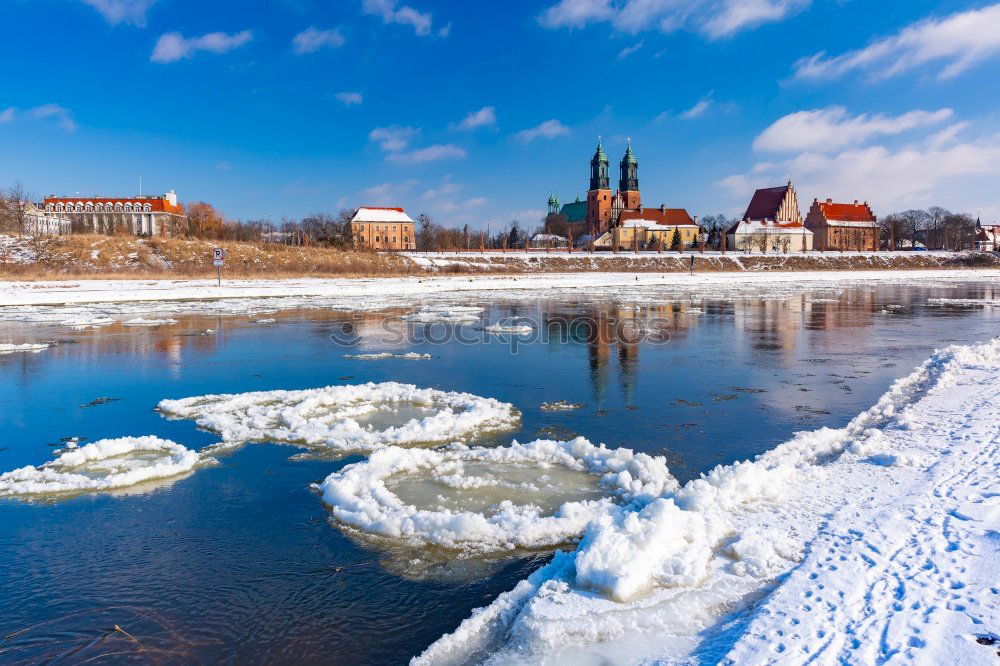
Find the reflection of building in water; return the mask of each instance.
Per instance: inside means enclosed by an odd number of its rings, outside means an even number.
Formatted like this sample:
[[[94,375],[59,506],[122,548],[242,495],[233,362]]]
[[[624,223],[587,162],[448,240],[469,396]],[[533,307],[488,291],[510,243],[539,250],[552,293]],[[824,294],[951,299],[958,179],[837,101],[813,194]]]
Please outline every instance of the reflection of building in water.
[[[745,333],[749,349],[757,351],[780,351],[789,355],[795,349],[804,316],[810,305],[804,294],[798,293],[787,298],[770,298],[738,299],[734,304],[734,326]]]
[[[874,290],[863,288],[853,288],[842,292],[838,302],[820,302],[811,304],[807,326],[811,330],[830,330],[842,328],[852,328],[867,327],[872,325],[875,311],[879,308]]]
[[[696,306],[689,303],[595,304],[567,304],[552,301],[543,305],[544,325],[551,339],[558,339],[586,345],[591,383],[595,398],[599,403],[605,397],[610,379],[612,359],[617,359],[619,381],[626,401],[630,402],[635,386],[641,345],[664,343],[684,338],[688,328],[696,324],[698,317],[688,311]]]

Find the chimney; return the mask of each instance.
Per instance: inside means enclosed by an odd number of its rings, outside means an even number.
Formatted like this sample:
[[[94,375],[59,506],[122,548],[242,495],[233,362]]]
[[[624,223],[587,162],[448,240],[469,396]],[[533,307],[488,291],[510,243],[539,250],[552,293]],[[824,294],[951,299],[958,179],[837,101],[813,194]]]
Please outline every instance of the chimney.
[[[855,199],[854,201],[854,205],[857,206],[858,204],[858,200]]]
[[[833,203],[831,198],[828,198],[826,201],[827,204],[831,204]]]
[[[661,213],[665,213],[666,209],[666,208],[665,204],[661,204],[661,205],[660,209]]]

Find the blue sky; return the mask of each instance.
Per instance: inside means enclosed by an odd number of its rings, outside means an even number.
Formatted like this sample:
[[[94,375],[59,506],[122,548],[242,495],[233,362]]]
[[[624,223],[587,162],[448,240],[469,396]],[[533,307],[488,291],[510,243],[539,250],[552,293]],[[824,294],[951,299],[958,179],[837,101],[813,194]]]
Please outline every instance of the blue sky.
[[[753,188],[780,184],[791,174],[805,210],[813,197],[872,201],[878,214],[934,204],[1000,219],[1000,3],[916,0],[553,0],[543,2],[410,0],[5,0],[0,11],[5,30],[0,59],[6,81],[0,96],[0,184],[21,180],[34,193],[135,193],[141,175],[146,193],[175,189],[182,201],[208,200],[230,217],[273,219],[368,204],[397,204],[451,225],[536,225],[551,191],[567,202],[586,193],[588,162],[599,134],[613,162],[619,160],[629,136],[639,159],[644,204],[687,208],[694,214],[741,214]]]

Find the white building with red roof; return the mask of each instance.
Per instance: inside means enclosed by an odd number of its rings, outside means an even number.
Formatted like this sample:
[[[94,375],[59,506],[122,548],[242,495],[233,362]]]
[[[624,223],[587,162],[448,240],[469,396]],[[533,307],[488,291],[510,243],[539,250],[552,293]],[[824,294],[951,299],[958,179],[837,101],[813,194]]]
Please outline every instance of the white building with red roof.
[[[42,204],[46,212],[65,216],[72,220],[75,226],[101,233],[128,232],[137,235],[152,236],[169,235],[173,230],[186,224],[183,207],[178,203],[176,192],[170,191],[165,194],[156,196],[144,195],[120,197],[114,196],[64,196],[48,195]]]

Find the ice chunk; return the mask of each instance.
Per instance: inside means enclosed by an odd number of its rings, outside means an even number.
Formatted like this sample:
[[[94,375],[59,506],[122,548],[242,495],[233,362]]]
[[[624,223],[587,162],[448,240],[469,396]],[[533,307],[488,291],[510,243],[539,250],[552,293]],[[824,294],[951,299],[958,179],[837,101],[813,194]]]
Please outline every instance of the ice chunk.
[[[530,325],[525,323],[516,323],[516,321],[507,320],[483,327],[483,331],[496,334],[521,335],[529,335],[534,332],[534,328]]]
[[[176,324],[177,320],[168,318],[164,319],[148,319],[140,317],[139,317],[125,321],[122,325],[128,327],[154,327],[163,325]]]
[[[374,452],[367,461],[350,465],[331,475],[318,487],[336,520],[369,534],[405,541],[412,545],[430,545],[470,551],[492,551],[553,546],[577,538],[591,520],[612,508],[616,502],[645,502],[678,486],[666,467],[665,459],[623,449],[610,449],[579,438],[565,442],[543,440],[495,448],[452,447],[438,450],[387,448]]]
[[[472,306],[441,305],[437,306],[427,306],[420,308],[415,312],[403,316],[402,320],[417,323],[466,323],[478,321],[483,311],[483,307]]]
[[[22,352],[37,353],[48,348],[50,344],[44,343],[28,343],[22,344],[0,343],[0,355]]]
[[[392,359],[415,360],[424,360],[432,358],[430,354],[422,354],[414,352],[400,353],[380,352],[382,353],[344,354],[343,358],[358,360],[375,360]]]
[[[580,403],[570,402],[562,399],[554,401],[542,403],[540,409],[544,411],[569,411],[578,409],[584,406]]]
[[[83,446],[70,445],[55,459],[39,466],[27,466],[0,475],[0,496],[14,496],[103,491],[124,488],[148,481],[173,477],[189,472],[198,464],[211,461],[202,459],[199,453],[174,442],[150,436],[100,440]]]
[[[511,404],[466,393],[419,388],[414,385],[386,382],[291,391],[264,391],[239,394],[213,395],[161,401],[158,409],[168,417],[195,419],[199,426],[221,435],[225,444],[253,441],[273,441],[324,450],[345,451],[369,451],[388,445],[412,445],[446,443],[515,428],[520,420],[520,414]]]

